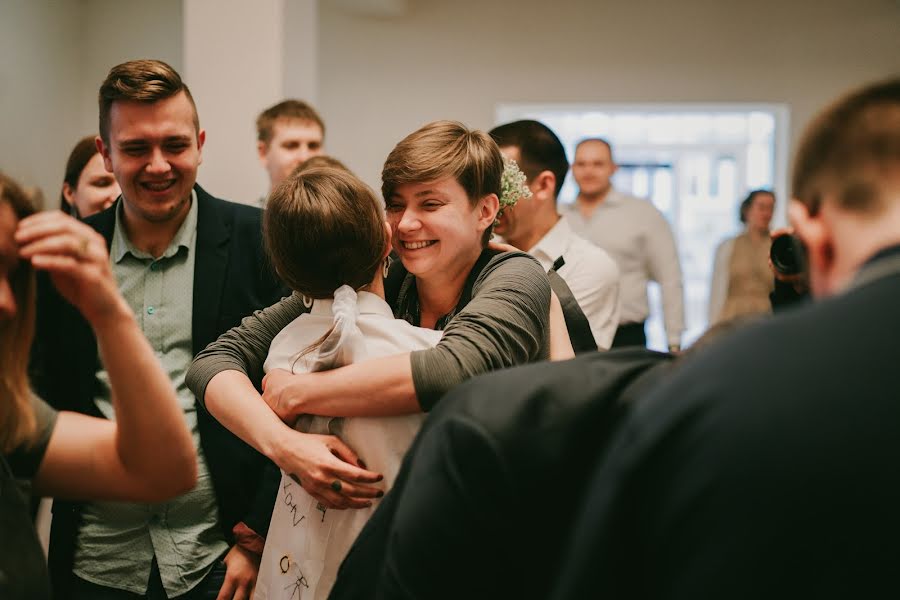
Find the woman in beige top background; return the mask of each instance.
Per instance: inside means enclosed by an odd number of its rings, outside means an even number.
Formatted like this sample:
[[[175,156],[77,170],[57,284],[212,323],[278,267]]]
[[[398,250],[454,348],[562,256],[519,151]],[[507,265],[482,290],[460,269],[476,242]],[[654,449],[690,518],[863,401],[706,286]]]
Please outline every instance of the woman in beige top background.
[[[769,226],[774,212],[775,196],[770,190],[754,190],[749,193],[740,206],[740,221],[746,225],[744,232],[721,243],[716,251],[709,305],[709,321],[710,325],[742,315],[761,314],[771,312],[769,295],[773,288],[773,274],[769,266],[769,255],[771,244]]]

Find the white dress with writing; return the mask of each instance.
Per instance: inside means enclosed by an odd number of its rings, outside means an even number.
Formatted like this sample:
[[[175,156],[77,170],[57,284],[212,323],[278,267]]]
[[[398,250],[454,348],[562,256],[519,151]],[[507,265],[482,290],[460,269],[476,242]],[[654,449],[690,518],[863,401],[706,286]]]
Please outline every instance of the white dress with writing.
[[[368,359],[433,347],[440,340],[441,332],[416,327],[394,317],[388,304],[376,295],[343,286],[336,291],[334,300],[316,300],[309,314],[300,315],[273,339],[264,367],[266,372],[281,368],[295,373],[325,370]],[[281,482],[262,558],[254,599],[287,600],[326,599],[333,585],[338,568],[350,547],[377,505],[364,509],[327,510],[282,470]],[[337,435],[354,450],[370,470],[383,474],[385,492],[392,486],[404,454],[421,425],[424,414],[393,417],[364,417],[338,418],[303,416],[297,425],[298,429],[311,433]],[[302,357],[297,356],[331,330],[329,336],[319,347]]]

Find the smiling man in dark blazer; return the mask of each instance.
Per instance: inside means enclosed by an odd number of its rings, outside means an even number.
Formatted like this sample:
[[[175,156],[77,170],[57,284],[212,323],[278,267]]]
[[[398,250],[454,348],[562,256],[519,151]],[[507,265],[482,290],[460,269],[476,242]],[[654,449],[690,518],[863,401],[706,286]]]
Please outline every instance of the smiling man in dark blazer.
[[[114,206],[86,221],[106,238],[118,284],[176,389],[197,447],[199,478],[195,489],[170,502],[152,505],[57,502],[54,508],[49,560],[56,598],[216,598],[250,598],[263,542],[276,492],[262,483],[267,462],[203,411],[183,381],[193,356],[252,311],[272,304],[284,291],[266,262],[262,247],[260,210],[211,197],[195,183],[205,137],[189,90],[169,64],[142,59],[114,66],[100,88],[100,153],[123,190]],[[96,343],[86,323],[46,280],[39,281],[37,333],[32,367],[36,391],[57,408],[110,417],[108,377],[99,362]]]

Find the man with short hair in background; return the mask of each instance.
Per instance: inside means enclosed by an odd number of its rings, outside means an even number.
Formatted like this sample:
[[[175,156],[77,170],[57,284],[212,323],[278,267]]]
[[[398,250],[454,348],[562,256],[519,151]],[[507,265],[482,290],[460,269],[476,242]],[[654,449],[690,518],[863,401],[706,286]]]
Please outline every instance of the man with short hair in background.
[[[261,164],[266,169],[270,182],[269,193],[307,159],[324,153],[325,124],[315,109],[305,102],[294,99],[287,99],[268,108],[259,115],[256,121],[258,138],[257,149]],[[260,201],[265,205],[265,197]]]
[[[532,197],[520,199],[515,205],[504,210],[494,230],[506,242],[534,256],[546,270],[555,269],[567,286],[588,323],[595,349],[609,350],[618,325],[619,315],[619,273],[615,263],[606,252],[573,232],[566,217],[560,215],[557,209],[557,198],[569,168],[564,147],[552,130],[537,121],[522,120],[497,126],[489,132],[505,156],[514,160],[526,176]],[[576,345],[570,315],[566,314],[571,339]]]
[[[96,141],[107,170],[113,173],[123,192],[113,206],[85,220],[107,239],[114,274],[144,333],[172,380],[197,449],[198,479],[195,489],[170,501],[154,504],[103,502],[55,502],[48,559],[55,597],[76,600],[249,598],[256,579],[261,551],[277,489],[263,484],[261,475],[271,464],[220,425],[202,408],[184,382],[193,356],[251,312],[273,304],[285,291],[267,265],[261,243],[261,210],[212,197],[195,183],[205,138],[190,91],[173,68],[159,60],[135,60],[112,67],[99,92],[100,135]],[[99,360],[96,341],[86,323],[45,278],[39,279],[37,322],[32,368],[35,388],[54,407],[112,419],[109,379]]]
[[[617,169],[609,142],[599,138],[591,138],[580,141],[576,148],[572,172],[580,191],[575,203],[564,208],[562,212],[569,220],[574,231],[608,252],[618,265],[620,274],[620,323],[612,347],[646,345],[645,322],[649,314],[647,286],[650,281],[659,282],[661,289],[667,344],[670,351],[680,350],[684,321],[682,275],[673,234],[668,223],[652,202],[619,192],[612,186],[611,178]]]

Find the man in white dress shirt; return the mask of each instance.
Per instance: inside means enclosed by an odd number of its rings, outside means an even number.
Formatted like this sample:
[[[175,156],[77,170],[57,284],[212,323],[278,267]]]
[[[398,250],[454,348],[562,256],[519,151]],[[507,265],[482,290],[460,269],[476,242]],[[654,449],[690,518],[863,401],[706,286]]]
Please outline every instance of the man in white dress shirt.
[[[647,344],[644,325],[649,313],[647,287],[648,281],[657,281],[661,286],[667,343],[670,351],[679,351],[684,325],[682,277],[677,250],[671,228],[659,210],[649,201],[618,192],[612,187],[610,179],[617,169],[609,143],[603,139],[592,138],[581,141],[576,148],[572,171],[580,192],[576,202],[563,210],[575,232],[606,250],[617,264],[620,272],[620,324],[612,345],[616,347]]]
[[[619,322],[619,272],[614,261],[605,251],[574,233],[566,218],[560,215],[557,209],[557,197],[569,167],[564,148],[556,135],[545,125],[533,120],[522,120],[495,127],[490,133],[500,147],[504,155],[515,160],[526,176],[532,197],[522,199],[513,207],[505,209],[494,231],[508,243],[534,256],[547,271],[556,265],[558,274],[565,281],[587,320],[596,345],[604,350],[611,346]]]

